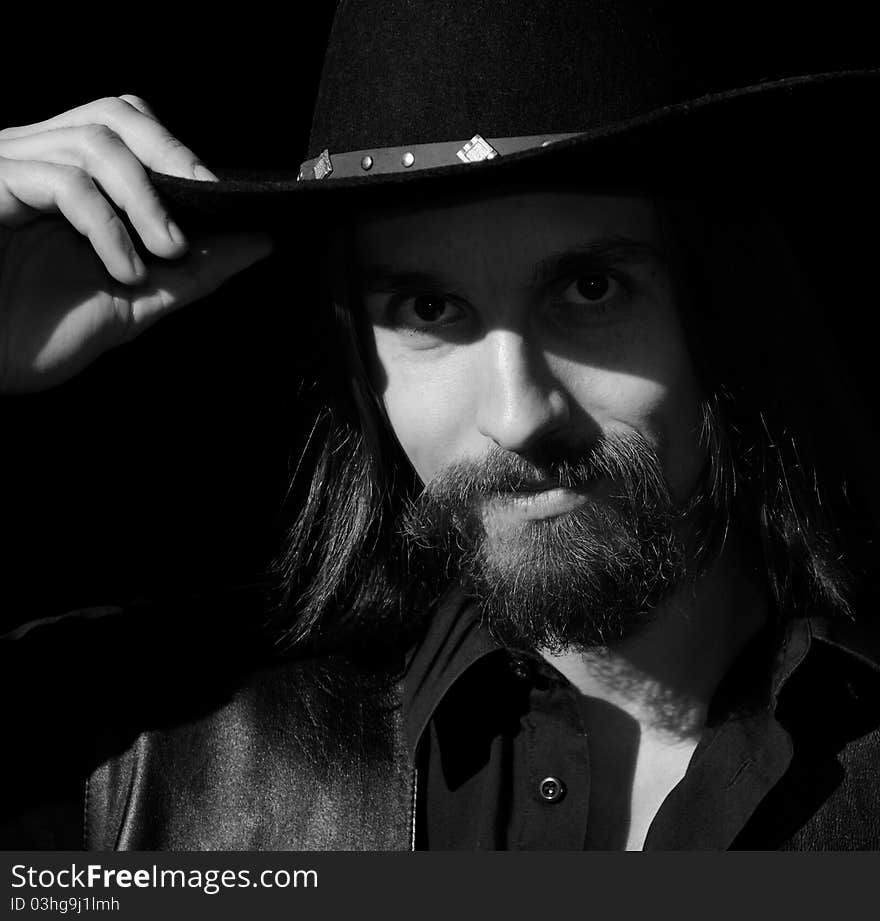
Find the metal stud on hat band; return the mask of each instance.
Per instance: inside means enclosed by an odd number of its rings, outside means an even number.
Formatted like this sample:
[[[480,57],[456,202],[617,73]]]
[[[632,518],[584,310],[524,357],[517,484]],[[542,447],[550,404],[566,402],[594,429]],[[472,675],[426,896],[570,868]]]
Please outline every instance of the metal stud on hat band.
[[[546,146],[557,141],[576,136],[576,133],[496,138],[487,139],[478,134],[469,139],[434,143],[369,149],[339,153],[324,150],[318,157],[302,162],[298,176],[299,181],[328,180],[358,176],[407,172],[452,165],[465,165],[524,150]]]

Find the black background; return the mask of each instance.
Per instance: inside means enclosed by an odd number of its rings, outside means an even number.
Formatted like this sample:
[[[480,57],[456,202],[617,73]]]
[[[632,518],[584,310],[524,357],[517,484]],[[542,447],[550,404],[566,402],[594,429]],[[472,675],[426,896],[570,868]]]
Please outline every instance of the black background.
[[[304,424],[296,399],[298,333],[296,314],[309,287],[308,268],[273,260],[234,279],[221,292],[163,321],[137,341],[105,357],[75,381],[47,394],[0,399],[0,604],[4,623],[15,623],[85,605],[180,594],[252,578],[269,559],[286,519],[278,513]],[[111,13],[83,6],[61,14],[39,10],[5,24],[0,125],[29,124],[101,96],[131,93],[145,97],[168,127],[212,166],[296,167],[305,154],[309,121],[333,5],[330,0],[292,6],[202,6],[195,12],[116,6]],[[789,191],[788,223],[801,259],[831,309],[853,372],[876,406],[874,313],[878,302],[878,194],[875,176],[851,175],[837,165]],[[803,61],[818,55],[830,67],[878,65],[867,20],[847,18],[838,7],[806,22],[797,13],[789,33]],[[755,19],[753,29],[759,36],[766,23]],[[869,411],[865,429],[876,427]]]
[[[76,607],[195,592],[254,578],[271,555],[285,522],[279,511],[304,424],[296,396],[299,342],[295,312],[303,310],[304,270],[273,260],[244,273],[212,296],[164,320],[134,342],[106,356],[73,382],[43,394],[0,398],[0,621],[10,625]],[[3,88],[0,92],[0,125],[30,124],[100,97],[130,93],[145,98],[168,128],[212,167],[296,167],[304,156],[313,101],[333,9],[332,0],[319,0],[296,9],[240,8],[225,16],[218,5],[158,14],[143,7],[116,6],[111,14],[83,6],[65,14],[28,14],[4,28]]]

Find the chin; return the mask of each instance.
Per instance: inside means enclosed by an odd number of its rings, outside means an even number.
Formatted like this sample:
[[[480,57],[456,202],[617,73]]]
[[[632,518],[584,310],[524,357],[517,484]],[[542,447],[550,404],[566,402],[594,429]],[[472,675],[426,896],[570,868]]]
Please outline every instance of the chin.
[[[630,518],[613,507],[590,503],[568,514],[501,527],[493,515],[486,519],[480,534],[465,542],[458,564],[463,585],[481,607],[484,619],[494,636],[505,645],[517,648],[539,648],[557,652],[575,648],[591,648],[613,645],[637,633],[651,621],[651,610],[686,578],[685,554],[670,524]]]

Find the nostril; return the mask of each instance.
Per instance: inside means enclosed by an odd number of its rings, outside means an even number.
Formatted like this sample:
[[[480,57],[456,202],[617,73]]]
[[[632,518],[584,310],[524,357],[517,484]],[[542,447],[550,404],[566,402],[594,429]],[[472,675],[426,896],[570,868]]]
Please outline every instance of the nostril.
[[[478,426],[482,434],[504,449],[517,452],[526,450],[551,432],[566,427],[570,417],[568,399],[548,364],[545,355],[520,331],[496,329],[485,337],[481,364],[482,378],[479,394]]]
[[[521,392],[512,399],[510,393],[502,396],[487,394],[480,408],[478,427],[481,433],[502,448],[519,453],[526,451],[552,433],[562,430],[570,423],[568,400],[559,390],[544,392],[534,389],[527,393]]]

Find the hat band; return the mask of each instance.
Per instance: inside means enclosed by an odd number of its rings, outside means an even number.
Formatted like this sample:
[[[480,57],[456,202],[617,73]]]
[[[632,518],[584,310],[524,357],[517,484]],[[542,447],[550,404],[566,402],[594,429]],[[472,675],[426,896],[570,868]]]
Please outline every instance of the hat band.
[[[453,141],[359,150],[332,154],[326,149],[317,157],[304,161],[299,168],[298,181],[310,181],[407,172],[477,162],[529,149],[547,146],[555,142],[577,136],[577,133],[566,133],[484,139],[479,133],[465,141]]]

